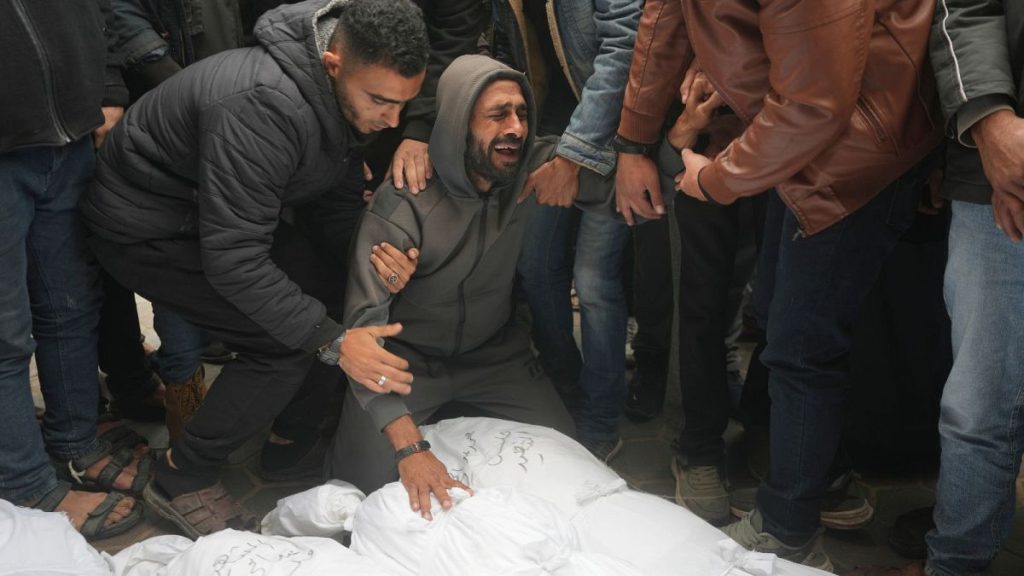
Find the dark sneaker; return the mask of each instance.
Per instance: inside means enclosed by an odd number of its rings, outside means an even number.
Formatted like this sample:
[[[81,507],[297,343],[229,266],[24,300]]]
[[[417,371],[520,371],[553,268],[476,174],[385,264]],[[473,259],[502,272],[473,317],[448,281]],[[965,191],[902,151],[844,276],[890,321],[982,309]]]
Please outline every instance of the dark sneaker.
[[[646,422],[655,418],[662,412],[665,394],[667,377],[667,360],[661,355],[642,351],[637,354],[637,361],[633,377],[629,383],[628,394],[623,413],[633,422]]]
[[[828,528],[839,530],[853,530],[861,528],[870,523],[874,514],[874,510],[870,503],[859,492],[854,483],[847,483],[838,487],[833,483],[823,500],[820,518],[821,524]],[[732,514],[740,519],[748,515],[756,506],[757,488],[734,489],[729,496],[729,503]]]
[[[925,559],[927,554],[926,534],[935,527],[933,516],[934,506],[912,510],[897,517],[889,534],[888,543],[899,555],[905,558],[918,560]]]
[[[677,458],[673,457],[671,468],[676,480],[675,500],[679,504],[711,524],[718,526],[725,524],[730,520],[729,509],[729,497],[717,466],[683,466]]]
[[[829,572],[833,572],[834,568],[830,559],[824,550],[820,531],[803,544],[798,546],[788,546],[770,534],[763,531],[763,523],[759,512],[755,511],[746,517],[726,526],[721,530],[729,537],[748,550],[765,553],[771,553],[783,559]]]
[[[580,443],[598,459],[607,464],[619,453],[623,445],[621,437],[613,441],[599,442],[580,440]]]

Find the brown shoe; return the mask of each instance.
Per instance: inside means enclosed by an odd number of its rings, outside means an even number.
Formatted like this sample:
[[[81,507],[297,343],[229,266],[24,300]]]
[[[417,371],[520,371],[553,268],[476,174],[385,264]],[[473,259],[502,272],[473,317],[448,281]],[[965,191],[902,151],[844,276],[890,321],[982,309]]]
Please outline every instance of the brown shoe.
[[[843,576],[926,576],[923,562],[915,562],[899,568],[895,567],[882,567],[878,566],[858,567]]]
[[[205,373],[204,367],[200,366],[192,376],[184,382],[176,383],[165,383],[166,424],[171,442],[177,439],[199,409],[206,394],[206,388],[204,383]]]
[[[172,499],[165,494],[152,482],[146,486],[143,495],[146,502],[155,509],[158,514],[174,523],[188,537],[194,540],[206,535],[229,528],[242,531],[257,531],[260,524],[253,514],[228,495],[221,482],[217,481],[213,486],[190,493],[180,495]]]

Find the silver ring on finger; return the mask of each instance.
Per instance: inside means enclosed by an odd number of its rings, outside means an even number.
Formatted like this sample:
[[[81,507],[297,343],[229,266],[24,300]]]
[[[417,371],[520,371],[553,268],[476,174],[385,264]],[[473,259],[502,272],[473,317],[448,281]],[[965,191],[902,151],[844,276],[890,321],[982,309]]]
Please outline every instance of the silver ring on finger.
[[[387,278],[388,285],[389,284],[393,284],[391,285],[397,284],[398,280],[399,282],[399,277],[397,273],[391,273]]]
[[[388,378],[386,375],[381,375],[379,379],[376,382],[377,386],[381,388],[383,388],[387,382]]]

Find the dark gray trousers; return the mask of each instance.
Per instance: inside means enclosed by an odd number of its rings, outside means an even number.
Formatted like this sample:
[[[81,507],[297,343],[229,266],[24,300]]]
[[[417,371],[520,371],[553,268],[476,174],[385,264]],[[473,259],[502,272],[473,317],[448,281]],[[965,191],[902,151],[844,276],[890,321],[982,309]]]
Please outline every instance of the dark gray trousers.
[[[574,422],[530,349],[527,333],[520,327],[508,326],[478,349],[452,357],[427,357],[400,343],[389,340],[388,349],[409,361],[414,380],[411,394],[404,399],[417,426],[432,423],[440,416],[464,415],[487,416],[549,427],[574,437]],[[349,391],[346,396],[341,420],[326,462],[327,476],[347,481],[369,493],[398,478],[393,447]],[[440,409],[455,402],[467,409],[460,414]]]

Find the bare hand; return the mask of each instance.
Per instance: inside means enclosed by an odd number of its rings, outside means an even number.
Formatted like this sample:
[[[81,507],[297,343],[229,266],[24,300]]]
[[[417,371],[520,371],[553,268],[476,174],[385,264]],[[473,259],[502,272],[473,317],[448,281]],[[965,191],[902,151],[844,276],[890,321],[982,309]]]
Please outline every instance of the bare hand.
[[[1020,242],[1024,236],[1024,201],[1009,193],[999,190],[994,190],[992,197],[992,209],[996,227],[1015,242]]]
[[[418,261],[419,251],[415,248],[411,248],[404,253],[387,242],[372,246],[370,260],[374,267],[378,277],[391,294],[396,294],[402,290],[415,271]]]
[[[722,99],[703,73],[698,72],[690,85],[688,97],[683,100],[690,102],[684,108],[682,113],[669,131],[667,137],[671,145],[678,150],[693,146],[699,133],[706,128],[711,122],[714,111],[722,105]]]
[[[941,187],[944,175],[944,170],[940,168],[936,168],[930,172],[927,181],[927,194],[922,195],[922,197],[919,201],[917,209],[919,213],[931,215],[937,215],[946,203],[945,199],[941,197]]]
[[[124,114],[124,107],[102,107],[102,113],[104,117],[104,123],[94,131],[94,148],[99,149],[102,145],[107,135],[121,119]]]
[[[430,451],[414,453],[399,462],[398,467],[401,482],[408,492],[411,509],[420,513],[422,517],[428,521],[432,520],[430,495],[434,494],[444,510],[450,510],[452,506],[451,498],[448,493],[449,488],[461,488],[472,495],[472,490],[463,483],[453,479],[449,474],[444,464]]]
[[[695,57],[688,67],[680,86],[680,97],[681,103],[685,105],[688,100],[693,82],[694,82],[698,74],[702,74],[702,69]]]
[[[660,218],[665,212],[664,204],[656,166],[652,160],[643,155],[619,153],[617,163],[615,189],[616,208],[623,216],[627,224],[631,226],[635,224],[634,214],[650,219]]]
[[[363,161],[363,170],[364,182],[368,183],[373,180],[373,175],[372,171],[367,163]],[[373,196],[374,190],[368,187],[364,187],[363,196],[363,202],[369,203]]]
[[[395,187],[401,190],[408,182],[409,190],[414,196],[424,189],[427,182],[433,175],[433,167],[428,154],[428,144],[412,139],[406,138],[400,144],[394,154],[390,170],[392,174],[392,179]]]
[[[402,328],[399,323],[382,326],[371,326],[351,329],[347,331],[341,345],[339,365],[348,376],[371,391],[377,393],[387,393],[392,392],[402,395],[411,393],[412,374],[408,371],[409,365],[406,360],[385,350],[377,340],[400,334]]]
[[[685,167],[684,171],[675,177],[676,183],[676,189],[691,197],[701,201],[707,201],[707,199],[701,190],[698,180],[700,171],[712,162],[705,156],[698,154],[687,148],[682,151],[682,157]]]
[[[553,159],[543,164],[530,174],[520,195],[517,202],[522,203],[530,194],[535,193],[538,204],[550,206],[571,207],[578,194],[578,181],[580,166],[574,162],[561,156],[555,156]]]
[[[985,175],[994,190],[1011,195],[1024,202],[1024,119],[1017,117],[1011,110],[1002,110],[991,114],[978,122],[972,129],[972,134],[979,150]]]

